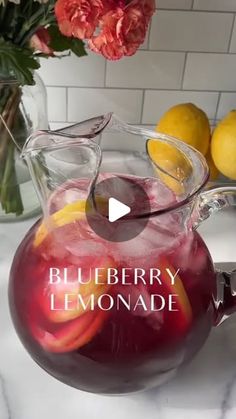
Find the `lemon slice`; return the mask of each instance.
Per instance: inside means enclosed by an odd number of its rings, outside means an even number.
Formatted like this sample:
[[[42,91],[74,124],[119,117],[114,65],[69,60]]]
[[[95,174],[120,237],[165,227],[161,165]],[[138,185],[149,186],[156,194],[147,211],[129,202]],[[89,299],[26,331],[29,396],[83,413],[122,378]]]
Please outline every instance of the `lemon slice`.
[[[179,274],[176,275],[176,273],[174,269],[164,256],[158,266],[161,266],[162,278],[168,288],[169,292],[174,294],[179,297],[177,297],[178,312],[178,317],[176,311],[176,322],[177,318],[181,319],[182,327],[186,328],[190,325],[192,321],[193,315],[191,304],[183,282]],[[169,277],[165,269],[168,267],[172,274],[175,278],[174,284],[170,285],[169,282]]]
[[[85,200],[78,200],[74,202],[66,205],[61,209],[51,215],[45,220],[43,220],[35,234],[34,242],[34,246],[37,247],[42,243],[50,231],[56,228],[61,227],[79,220],[85,219],[85,215],[86,211],[92,212],[94,209],[92,202]],[[107,209],[107,198],[100,196],[96,196],[96,204],[99,213],[102,213],[104,208]]]
[[[179,275],[177,275],[175,279],[175,284],[173,287],[174,293],[178,296],[178,300],[179,306],[187,324],[191,322],[193,316],[192,309],[189,299],[182,281]],[[173,271],[171,267],[172,273],[174,276],[174,269]]]
[[[48,234],[50,230],[69,224],[77,220],[83,219],[85,216],[86,204],[86,200],[80,200],[66,205],[61,209],[50,216],[47,220],[43,221],[37,230],[35,235],[34,242],[34,246],[37,247],[42,243]]]

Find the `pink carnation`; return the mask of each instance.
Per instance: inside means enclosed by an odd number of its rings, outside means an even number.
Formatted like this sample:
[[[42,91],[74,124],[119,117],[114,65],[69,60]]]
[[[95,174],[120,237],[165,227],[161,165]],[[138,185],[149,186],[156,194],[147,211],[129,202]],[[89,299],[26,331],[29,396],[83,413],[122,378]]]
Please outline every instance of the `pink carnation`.
[[[118,7],[106,13],[100,20],[100,33],[96,36],[92,36],[88,43],[91,50],[101,54],[109,60],[117,60],[125,56],[130,56],[134,54],[142,43],[144,42],[148,26],[151,18],[155,10],[155,0],[135,0],[130,2],[127,6],[122,7]]]
[[[107,12],[107,5],[110,4],[110,0],[105,1],[101,0],[57,0],[55,7],[55,12],[61,32],[66,36],[70,37],[73,36],[82,39],[90,38],[93,34],[99,22],[100,17]]]

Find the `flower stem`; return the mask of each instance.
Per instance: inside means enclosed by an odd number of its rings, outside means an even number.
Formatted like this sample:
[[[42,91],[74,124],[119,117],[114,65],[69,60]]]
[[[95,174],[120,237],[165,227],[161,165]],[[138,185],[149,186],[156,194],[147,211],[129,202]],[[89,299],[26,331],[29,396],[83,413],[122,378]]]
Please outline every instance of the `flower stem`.
[[[13,213],[17,215],[22,214],[24,208],[21,197],[20,190],[17,180],[15,165],[15,145],[10,136],[2,121],[0,119],[0,202],[3,210],[7,213]],[[10,131],[11,131],[19,114],[19,107],[21,95],[21,91],[18,86],[14,86],[10,91],[7,97],[3,94],[1,98],[6,100],[5,105],[2,106],[1,116]],[[7,91],[8,87],[6,87]]]
[[[24,209],[21,197],[20,189],[17,180],[15,166],[15,160],[14,156],[15,148],[14,143],[10,143],[8,146],[7,158],[6,160],[4,174],[3,179],[1,183],[1,200],[2,206],[6,214],[13,213],[18,216],[22,214]]]

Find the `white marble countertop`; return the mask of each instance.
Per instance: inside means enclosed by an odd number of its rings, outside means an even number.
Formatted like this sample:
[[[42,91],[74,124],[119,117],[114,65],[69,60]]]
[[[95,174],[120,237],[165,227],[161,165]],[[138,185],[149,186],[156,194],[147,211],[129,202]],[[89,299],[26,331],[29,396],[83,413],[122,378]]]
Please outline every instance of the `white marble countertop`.
[[[62,384],[51,377],[35,364],[22,346],[17,337],[10,319],[7,300],[7,290],[8,274],[12,258],[18,244],[32,223],[32,221],[9,224],[0,224],[0,419],[94,419],[100,417],[104,419],[126,419],[130,418],[141,419],[145,417],[149,419],[235,419],[236,415],[236,315],[219,327],[213,330],[207,342],[195,359],[171,382],[160,388],[136,395],[121,397],[110,397],[98,396],[81,392]],[[227,211],[215,215],[200,228],[201,233],[209,247],[216,262],[223,261],[236,261],[236,211]]]

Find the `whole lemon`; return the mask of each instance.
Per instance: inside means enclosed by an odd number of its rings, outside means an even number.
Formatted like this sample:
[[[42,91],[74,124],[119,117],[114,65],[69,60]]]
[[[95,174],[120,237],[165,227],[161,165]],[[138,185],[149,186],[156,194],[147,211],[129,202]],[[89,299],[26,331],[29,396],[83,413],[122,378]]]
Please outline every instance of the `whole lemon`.
[[[214,161],[213,161],[211,153],[211,150],[210,147],[205,157],[208,165],[209,166],[210,174],[209,181],[214,181],[218,178],[219,174],[219,171],[215,165]]]
[[[205,156],[209,147],[211,132],[209,121],[207,115],[200,109],[191,103],[186,103],[177,105],[169,109],[162,117],[157,125],[156,130],[160,132],[177,138],[190,145],[199,151]]]
[[[211,152],[213,160],[216,166],[221,173],[227,177],[231,179],[236,180],[236,110],[233,110],[220,122],[216,128],[213,133],[211,147]]]
[[[192,167],[190,163],[184,155],[178,149],[171,145],[167,144],[160,140],[154,139],[149,139],[147,143],[147,151],[149,156],[156,167],[157,174],[164,183],[178,195],[184,194],[185,190],[184,185],[184,181],[188,179],[192,172]]]

